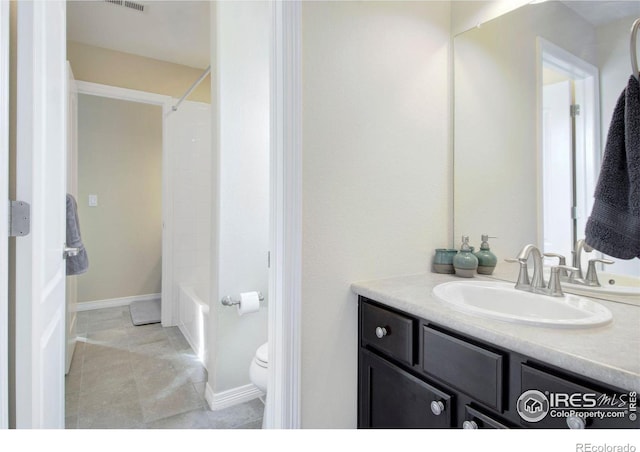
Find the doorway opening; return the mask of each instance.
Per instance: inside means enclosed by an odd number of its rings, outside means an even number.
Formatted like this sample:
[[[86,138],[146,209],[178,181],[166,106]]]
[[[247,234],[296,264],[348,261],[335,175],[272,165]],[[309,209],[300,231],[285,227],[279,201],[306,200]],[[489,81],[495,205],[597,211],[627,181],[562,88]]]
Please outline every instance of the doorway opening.
[[[598,68],[544,39],[538,37],[541,57],[541,73],[539,91],[541,95],[541,170],[540,174],[541,208],[541,233],[544,252],[570,256],[576,241],[583,237],[585,225],[590,212],[600,161],[599,101],[599,83]],[[558,263],[549,261],[549,265]]]
[[[90,304],[103,306],[151,300],[160,300],[162,273],[162,194],[163,126],[161,106],[79,93],[78,98],[78,161],[77,166],[78,208],[85,246],[90,252],[91,270],[78,278],[78,306]]]

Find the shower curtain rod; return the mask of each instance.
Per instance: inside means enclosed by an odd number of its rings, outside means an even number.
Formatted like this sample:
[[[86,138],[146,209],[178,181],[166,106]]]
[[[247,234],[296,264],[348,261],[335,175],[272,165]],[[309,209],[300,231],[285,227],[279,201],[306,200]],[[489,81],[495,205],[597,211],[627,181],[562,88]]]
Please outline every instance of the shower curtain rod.
[[[185,93],[172,108],[172,111],[177,111],[177,110],[180,105],[191,93],[202,81],[210,72],[211,70],[211,66],[208,66],[201,76],[197,79]]]

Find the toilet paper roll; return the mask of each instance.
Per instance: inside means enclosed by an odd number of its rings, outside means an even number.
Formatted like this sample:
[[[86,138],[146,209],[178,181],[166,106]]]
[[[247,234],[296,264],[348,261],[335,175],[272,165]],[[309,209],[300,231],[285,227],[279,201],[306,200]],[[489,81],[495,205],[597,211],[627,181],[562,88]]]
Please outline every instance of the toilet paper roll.
[[[240,302],[237,306],[238,314],[241,315],[258,311],[260,307],[260,303],[259,296],[258,292],[245,292],[240,294]]]

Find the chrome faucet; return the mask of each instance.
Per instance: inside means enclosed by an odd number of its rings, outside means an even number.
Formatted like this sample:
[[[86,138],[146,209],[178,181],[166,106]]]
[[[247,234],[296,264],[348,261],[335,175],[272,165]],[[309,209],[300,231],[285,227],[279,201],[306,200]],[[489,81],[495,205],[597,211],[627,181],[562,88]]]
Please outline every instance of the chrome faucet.
[[[569,282],[574,282],[576,279],[581,280],[584,278],[581,263],[581,255],[583,250],[589,253],[593,251],[593,248],[586,243],[583,239],[579,239],[576,243],[573,251],[572,252],[572,267],[575,267],[577,270],[571,273],[569,277]]]
[[[599,287],[600,285],[597,275],[595,264],[597,263],[608,264],[613,264],[614,261],[606,259],[590,259],[588,265],[586,276],[583,273],[581,263],[581,254],[583,250],[589,253],[593,251],[593,248],[586,243],[582,238],[576,242],[575,249],[572,253],[573,255],[573,266],[575,269],[572,273],[571,271],[568,281],[570,283],[589,286]]]
[[[568,277],[567,271],[566,268],[566,260],[565,256],[555,253],[544,253],[543,256],[545,257],[554,258],[558,258],[559,260],[559,269],[558,273],[560,278],[563,279],[567,279]]]
[[[601,286],[599,282],[595,266],[596,263],[610,264],[614,264],[614,261],[606,259],[589,259],[588,269],[584,280],[580,283],[588,286],[599,287]]]
[[[516,259],[520,262],[526,262],[531,254],[533,256],[534,270],[529,289],[534,292],[546,287],[543,275],[543,268],[542,255],[539,249],[534,244],[528,244],[523,247]],[[521,264],[521,272],[523,268],[526,270],[526,263],[523,267]]]
[[[529,244],[522,248],[516,259],[507,259],[508,262],[515,262],[520,264],[520,272],[515,287],[517,289],[557,297],[563,297],[564,295],[561,287],[560,276],[567,271],[574,271],[578,269],[564,265],[564,260],[563,256],[545,254],[545,256],[552,256],[561,258],[560,265],[554,266],[551,269],[549,284],[547,289],[543,275],[543,268],[542,253],[535,245]],[[532,254],[534,262],[534,271],[531,283],[529,279],[527,264],[528,259]]]

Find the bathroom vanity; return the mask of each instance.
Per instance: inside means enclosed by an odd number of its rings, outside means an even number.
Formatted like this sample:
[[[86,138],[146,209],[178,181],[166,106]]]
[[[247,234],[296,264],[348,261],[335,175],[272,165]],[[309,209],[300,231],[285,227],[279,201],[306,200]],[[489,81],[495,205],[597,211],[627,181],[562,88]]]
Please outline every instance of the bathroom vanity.
[[[640,391],[640,307],[602,301],[613,314],[613,321],[607,325],[590,328],[564,329],[524,325],[477,317],[454,310],[432,297],[432,287],[456,277],[429,273],[353,284],[351,289],[359,295],[358,427],[367,428],[640,428],[640,420],[635,413],[635,394]],[[599,407],[624,413],[621,418],[606,418],[548,415],[539,421],[529,422],[518,413],[517,406],[519,397],[528,390],[536,390],[551,398],[558,394],[579,394],[571,400],[572,406],[584,412],[604,395],[608,403]],[[554,400],[549,407],[570,403]],[[564,414],[565,410],[552,410]]]

